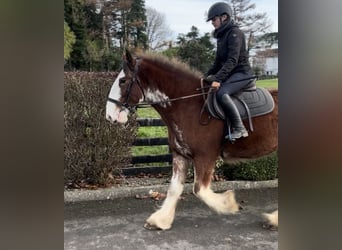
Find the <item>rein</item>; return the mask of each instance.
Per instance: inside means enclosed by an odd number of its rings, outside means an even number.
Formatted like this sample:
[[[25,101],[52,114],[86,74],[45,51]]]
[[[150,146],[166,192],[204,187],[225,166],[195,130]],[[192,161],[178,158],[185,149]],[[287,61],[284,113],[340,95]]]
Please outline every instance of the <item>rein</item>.
[[[210,93],[211,91],[210,89],[209,91],[196,94],[188,95],[175,98],[165,100],[161,101],[151,102],[144,102],[131,106],[140,107],[147,107],[147,106],[159,104],[173,102],[175,101],[187,99],[199,96],[205,96],[205,95]],[[197,91],[203,89],[201,88],[196,88]]]

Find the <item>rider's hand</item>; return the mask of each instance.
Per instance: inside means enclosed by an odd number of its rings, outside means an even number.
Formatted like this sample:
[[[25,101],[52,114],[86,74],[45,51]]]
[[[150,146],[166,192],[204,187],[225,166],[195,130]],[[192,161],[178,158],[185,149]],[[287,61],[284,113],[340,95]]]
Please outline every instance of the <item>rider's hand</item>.
[[[211,87],[215,88],[219,88],[220,86],[220,82],[214,81],[213,81],[211,85]]]
[[[214,75],[210,75],[206,77],[203,80],[208,83],[212,85],[210,86],[213,88],[219,88],[220,86],[220,81],[219,83]]]

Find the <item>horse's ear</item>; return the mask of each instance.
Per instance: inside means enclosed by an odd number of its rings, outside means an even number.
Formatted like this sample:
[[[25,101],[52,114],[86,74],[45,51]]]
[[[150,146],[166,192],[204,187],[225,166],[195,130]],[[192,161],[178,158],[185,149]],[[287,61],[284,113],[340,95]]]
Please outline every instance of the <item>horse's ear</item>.
[[[131,54],[128,49],[126,49],[125,54],[125,58],[129,66],[130,65],[132,69],[134,65],[134,60]]]

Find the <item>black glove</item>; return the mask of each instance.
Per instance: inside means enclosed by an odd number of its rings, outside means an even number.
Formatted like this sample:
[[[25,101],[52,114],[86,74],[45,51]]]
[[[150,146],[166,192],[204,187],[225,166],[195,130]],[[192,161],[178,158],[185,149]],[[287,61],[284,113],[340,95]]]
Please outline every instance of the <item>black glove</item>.
[[[208,83],[210,84],[215,81],[217,81],[215,76],[214,75],[210,75],[206,77],[203,79],[203,80]]]

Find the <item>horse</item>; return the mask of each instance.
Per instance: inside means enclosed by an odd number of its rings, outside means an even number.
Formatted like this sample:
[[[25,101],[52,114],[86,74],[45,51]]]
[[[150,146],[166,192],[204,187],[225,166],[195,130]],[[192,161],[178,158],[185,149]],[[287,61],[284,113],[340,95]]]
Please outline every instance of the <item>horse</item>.
[[[237,160],[258,158],[277,150],[278,140],[278,90],[269,90],[274,100],[275,106],[271,113],[253,118],[254,131],[248,137],[239,139],[233,143],[222,144],[225,122],[219,119],[212,119],[205,123],[201,122],[202,117],[209,117],[208,111],[204,107],[206,100],[201,90],[201,73],[194,70],[184,63],[151,53],[140,53],[133,55],[127,50],[123,60],[123,66],[110,91],[106,106],[106,119],[112,123],[127,123],[129,112],[134,112],[135,108],[147,104],[152,106],[159,114],[167,127],[169,144],[172,152],[173,159],[171,180],[166,197],[161,207],[146,220],[144,227],[148,229],[157,229],[166,230],[171,228],[174,220],[176,205],[182,193],[188,166],[192,165],[194,169],[194,175],[193,194],[219,214],[233,214],[239,211],[240,207],[236,201],[234,191],[228,190],[222,193],[215,193],[211,188],[211,183],[216,161],[223,152],[224,160]]]

